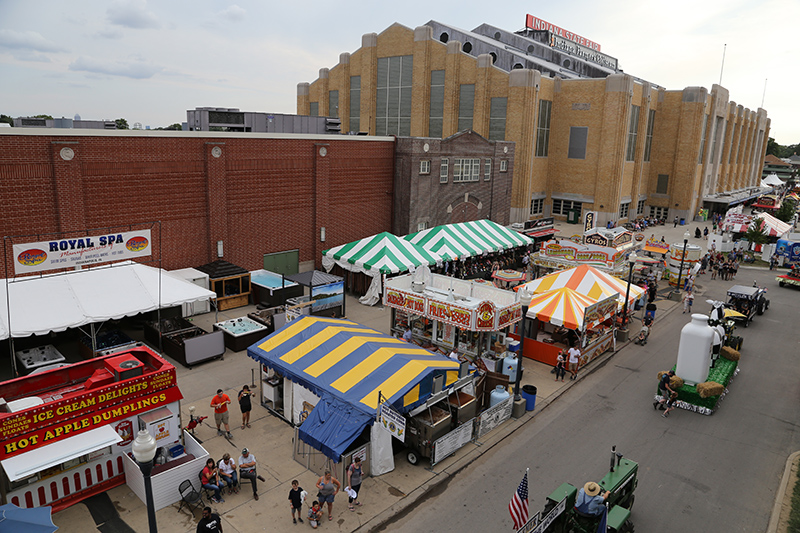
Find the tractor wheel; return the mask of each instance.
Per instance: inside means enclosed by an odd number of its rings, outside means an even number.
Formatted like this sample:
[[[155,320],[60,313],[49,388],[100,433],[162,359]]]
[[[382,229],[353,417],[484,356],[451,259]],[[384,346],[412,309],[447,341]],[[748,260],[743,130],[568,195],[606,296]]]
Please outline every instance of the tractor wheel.
[[[620,528],[617,533],[634,533],[634,526],[631,520],[629,519],[630,520],[626,520]]]
[[[765,300],[765,305],[764,309],[767,310],[769,309],[770,304],[770,300]]]
[[[743,344],[743,337],[739,337],[738,340],[736,350],[740,352]]]
[[[763,315],[765,309],[763,300],[758,304],[757,309],[757,311],[756,311],[758,315]]]
[[[635,499],[635,495],[631,494],[629,499],[623,504],[620,505],[630,511],[631,511],[634,505]]]
[[[785,282],[781,281],[779,283],[779,287],[783,287],[785,286]]]
[[[409,463],[413,465],[417,465],[419,462],[419,457],[416,452],[410,450],[407,454],[407,459]]]

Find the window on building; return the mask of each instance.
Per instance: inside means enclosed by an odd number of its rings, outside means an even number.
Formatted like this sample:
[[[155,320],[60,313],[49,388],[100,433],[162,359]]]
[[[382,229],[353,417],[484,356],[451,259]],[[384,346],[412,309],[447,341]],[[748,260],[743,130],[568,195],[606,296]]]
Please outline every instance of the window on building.
[[[565,215],[571,210],[576,210],[580,212],[582,208],[582,203],[578,201],[565,200],[559,199],[553,199],[553,209],[552,214],[557,215]]]
[[[627,218],[629,215],[630,202],[628,202],[620,205],[619,214],[619,218]]]
[[[310,116],[319,116],[319,103],[317,102],[310,102],[309,115]]]
[[[530,208],[530,215],[537,215],[543,213],[544,198],[539,198],[531,200]]]
[[[426,229],[428,229],[428,223],[426,222],[421,222],[417,224],[417,232],[422,231]]]
[[[588,127],[570,127],[570,134],[568,152],[568,159],[585,159],[588,134]]]
[[[485,159],[484,162],[484,180],[488,182],[491,178],[492,166],[492,160],[490,159]]]
[[[646,134],[646,139],[645,144],[643,161],[648,163],[651,159],[651,147],[653,134],[654,124],[654,120],[655,110],[650,109],[648,115],[648,120]]]
[[[449,158],[442,158],[440,166],[440,183],[448,183],[449,163]]]
[[[361,76],[350,76],[350,92],[349,115],[349,130],[355,132],[360,131],[360,106]]]
[[[500,163],[500,172],[507,172],[508,168],[508,161],[506,160],[501,160]]]
[[[481,161],[479,158],[454,158],[454,182],[460,182],[479,181],[480,177]]]
[[[549,152],[549,136],[552,101],[540,100],[538,121],[537,126],[536,157],[547,157]]]
[[[635,159],[636,146],[638,133],[638,126],[640,106],[632,105],[631,110],[627,141],[626,161],[634,161]]]
[[[328,116],[336,118],[340,117],[339,116],[338,112],[339,104],[339,90],[333,90],[329,92],[329,97]]]
[[[636,214],[639,215],[643,215],[644,213],[645,203],[646,201],[647,200],[643,199],[638,201],[637,206]]]
[[[698,164],[703,164],[703,158],[706,140],[706,126],[707,128],[708,115],[704,115],[702,128],[702,132],[700,148],[698,159]]]
[[[471,130],[473,126],[474,94],[475,92],[475,84],[462,84],[460,87],[459,104],[458,131]]]
[[[668,194],[669,175],[665,174],[659,174],[657,178],[656,193],[661,194]]]
[[[443,133],[443,118],[445,71],[443,70],[431,71],[430,94],[429,129],[429,137],[442,137]]]
[[[713,139],[712,150],[712,158],[716,156],[717,152],[717,148],[720,144],[719,142],[724,130],[723,117],[716,117],[715,122]],[[716,161],[721,162],[722,156],[721,151]]]
[[[378,58],[376,88],[376,135],[389,135],[410,136],[412,89],[413,55]]]
[[[489,129],[489,140],[505,140],[506,117],[507,109],[507,97],[493,97],[491,101]]]
[[[429,175],[430,173],[431,164],[430,160],[421,160],[420,163],[420,168],[419,173],[422,175]]]
[[[650,206],[650,210],[649,215],[651,217],[668,219],[668,213],[669,209],[665,207]]]

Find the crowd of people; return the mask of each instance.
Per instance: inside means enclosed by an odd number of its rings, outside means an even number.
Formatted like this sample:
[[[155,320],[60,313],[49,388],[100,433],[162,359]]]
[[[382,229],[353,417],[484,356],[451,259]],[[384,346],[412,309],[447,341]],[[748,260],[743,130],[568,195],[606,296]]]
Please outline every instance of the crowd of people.
[[[432,267],[432,272],[451,276],[462,279],[474,279],[478,278],[489,279],[492,273],[499,270],[520,268],[526,265],[526,261],[522,260],[529,254],[524,247],[518,247],[507,251],[472,257],[461,260],[446,261],[440,266]]]

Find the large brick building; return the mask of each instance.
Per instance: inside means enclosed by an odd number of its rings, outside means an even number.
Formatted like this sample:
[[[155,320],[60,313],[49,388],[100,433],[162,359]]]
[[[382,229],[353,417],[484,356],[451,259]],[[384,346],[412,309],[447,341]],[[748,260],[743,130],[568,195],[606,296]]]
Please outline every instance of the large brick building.
[[[643,215],[691,218],[703,204],[703,198],[758,185],[769,132],[769,122],[765,109],[750,110],[730,100],[727,89],[715,84],[710,91],[699,86],[670,91],[618,71],[616,64],[589,68],[586,61],[563,52],[549,54],[541,47],[558,45],[558,40],[535,38],[539,33],[508,34],[483,24],[471,32],[456,32],[432,21],[413,30],[396,23],[379,34],[364,34],[361,48],[352,53],[342,53],[336,67],[321,69],[317,81],[297,84],[297,114],[340,117],[343,131],[367,131],[371,134],[445,138],[469,128],[490,140],[516,141],[516,153],[511,202],[511,222],[518,222],[542,216],[565,217],[570,210],[598,211],[600,223]],[[471,39],[469,47],[457,39]]]
[[[392,228],[394,138],[384,137],[187,132],[75,130],[7,128],[0,130],[0,227],[4,236],[29,235],[15,242],[32,242],[46,239],[45,234],[64,232],[75,237],[87,230],[128,225],[138,229],[160,220],[162,233],[153,232],[154,250],[160,250],[163,268],[172,269],[202,265],[217,258],[218,242],[223,241],[224,259],[251,270],[263,267],[263,254],[298,249],[301,263],[318,264],[322,250]],[[12,258],[9,246],[2,274]]]

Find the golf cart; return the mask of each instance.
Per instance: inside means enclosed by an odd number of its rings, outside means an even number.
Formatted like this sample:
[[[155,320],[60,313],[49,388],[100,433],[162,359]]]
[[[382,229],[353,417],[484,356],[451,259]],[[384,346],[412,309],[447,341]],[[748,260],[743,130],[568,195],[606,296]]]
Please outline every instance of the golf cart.
[[[637,486],[638,463],[623,458],[623,454],[617,453],[615,445],[612,449],[610,469],[599,483],[601,490],[611,492],[606,502],[608,506],[607,533],[633,533],[634,527],[630,519],[632,509],[634,502],[634,492]],[[539,527],[543,527],[542,533],[596,533],[601,516],[591,516],[580,513],[574,508],[579,489],[569,483],[564,483],[547,498],[544,510],[540,514]]]
[[[736,285],[727,290],[727,296],[728,300],[725,305],[726,307],[744,315],[743,317],[733,316],[732,319],[742,322],[746,328],[756,315],[762,315],[769,306],[769,301],[766,297],[766,289],[761,288],[756,285],[749,287],[741,285]]]

